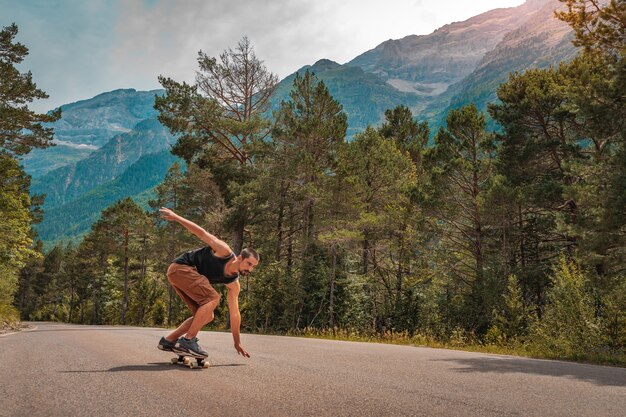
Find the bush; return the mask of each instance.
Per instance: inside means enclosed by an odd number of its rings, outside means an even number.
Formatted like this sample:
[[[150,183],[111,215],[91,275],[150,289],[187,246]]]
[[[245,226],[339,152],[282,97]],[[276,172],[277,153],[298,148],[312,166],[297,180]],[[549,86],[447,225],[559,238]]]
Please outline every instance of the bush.
[[[485,339],[487,343],[500,345],[509,344],[514,345],[527,334],[530,317],[530,309],[525,305],[520,286],[515,274],[508,277],[506,290],[502,297],[503,302],[500,309],[494,309],[494,323],[486,334]]]
[[[626,277],[622,277],[620,286],[619,285],[603,298],[603,307],[601,316],[605,327],[609,346],[614,349],[626,350]]]
[[[547,303],[542,318],[534,323],[531,328],[529,349],[537,354],[554,358],[583,359],[593,355],[605,341],[603,335],[599,319],[595,315],[593,296],[586,289],[586,278],[576,263],[569,261],[562,257],[552,273],[553,286],[547,293]]]
[[[13,307],[9,305],[0,304],[0,330],[7,329],[15,329],[20,327],[20,316],[18,311]]]

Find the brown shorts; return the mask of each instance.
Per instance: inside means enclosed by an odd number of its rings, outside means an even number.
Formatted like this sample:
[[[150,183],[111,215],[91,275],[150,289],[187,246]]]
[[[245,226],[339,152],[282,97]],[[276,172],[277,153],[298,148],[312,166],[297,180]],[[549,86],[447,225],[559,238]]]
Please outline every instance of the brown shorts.
[[[220,296],[218,292],[212,287],[207,278],[199,273],[195,267],[174,263],[172,263],[167,270],[167,276],[168,280],[176,292],[183,300],[193,312],[195,314],[199,306],[212,302],[219,304]]]

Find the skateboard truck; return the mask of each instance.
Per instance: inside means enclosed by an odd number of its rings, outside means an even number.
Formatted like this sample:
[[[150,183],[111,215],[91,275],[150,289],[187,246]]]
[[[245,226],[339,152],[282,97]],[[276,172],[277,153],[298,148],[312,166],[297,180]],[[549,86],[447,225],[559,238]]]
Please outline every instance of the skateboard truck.
[[[180,364],[189,367],[190,369],[199,368],[209,368],[210,364],[207,358],[188,356],[190,355],[179,355],[171,359],[171,364]]]

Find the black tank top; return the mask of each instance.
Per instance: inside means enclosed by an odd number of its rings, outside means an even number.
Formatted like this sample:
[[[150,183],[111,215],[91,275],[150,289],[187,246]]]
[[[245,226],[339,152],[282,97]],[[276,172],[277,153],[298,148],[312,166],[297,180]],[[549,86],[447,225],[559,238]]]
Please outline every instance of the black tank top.
[[[239,278],[239,274],[229,276],[225,276],[224,269],[226,264],[236,255],[232,253],[227,257],[217,257],[211,248],[207,246],[184,253],[173,261],[174,263],[196,267],[197,271],[208,279],[211,284],[228,284],[233,282]]]

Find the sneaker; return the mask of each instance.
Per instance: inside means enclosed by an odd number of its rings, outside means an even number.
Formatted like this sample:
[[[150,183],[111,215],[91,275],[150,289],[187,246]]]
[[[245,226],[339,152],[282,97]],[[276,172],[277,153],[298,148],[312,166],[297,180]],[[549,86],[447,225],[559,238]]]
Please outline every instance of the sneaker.
[[[189,354],[195,357],[202,357],[204,358],[208,356],[208,353],[201,348],[198,344],[198,338],[188,339],[183,337],[179,338],[174,347],[174,352],[179,353]]]
[[[168,341],[165,337],[162,337],[159,342],[158,346],[158,349],[165,351],[173,351],[173,349],[176,343]]]

